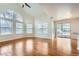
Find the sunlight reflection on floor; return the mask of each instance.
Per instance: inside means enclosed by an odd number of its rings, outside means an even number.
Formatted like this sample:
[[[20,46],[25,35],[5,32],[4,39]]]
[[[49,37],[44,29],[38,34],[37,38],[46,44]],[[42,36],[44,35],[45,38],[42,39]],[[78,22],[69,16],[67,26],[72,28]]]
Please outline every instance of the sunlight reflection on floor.
[[[63,53],[70,53],[71,51],[71,39],[65,38],[57,38],[57,47],[58,51],[61,51],[61,49]]]
[[[23,55],[23,42],[21,41],[17,43],[15,49],[16,47],[16,55]]]
[[[45,56],[46,55],[48,54],[48,43],[46,42],[43,43],[42,52]]]
[[[31,51],[32,53],[33,47],[33,40],[30,39],[26,41],[26,51],[30,53]]]
[[[7,45],[9,46],[5,46],[1,47],[1,55],[5,56],[9,56],[12,55],[13,51],[12,53],[12,45]]]

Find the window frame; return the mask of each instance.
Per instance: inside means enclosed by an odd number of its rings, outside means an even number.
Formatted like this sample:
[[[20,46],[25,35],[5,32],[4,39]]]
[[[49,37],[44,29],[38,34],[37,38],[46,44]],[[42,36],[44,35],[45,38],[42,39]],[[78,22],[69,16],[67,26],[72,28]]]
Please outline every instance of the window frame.
[[[0,19],[4,20],[6,23],[7,21],[11,22],[11,27],[1,27],[1,23],[0,26],[0,35],[12,35],[13,29],[13,21],[12,23],[13,20],[8,19],[4,17],[5,18],[1,17],[0,18]],[[1,34],[1,28],[6,28],[4,29],[9,28],[11,29],[11,32],[8,34],[4,33],[6,34]],[[6,30],[5,29],[5,31],[6,31]]]
[[[6,34],[6,33],[3,35],[11,35],[16,34],[16,25],[14,24],[18,23],[22,23],[23,25],[24,26],[23,22],[24,24],[24,21],[22,17],[21,16],[22,21],[17,20],[16,16],[18,15],[22,16],[21,15],[17,13],[10,9],[8,9],[4,10],[1,14],[0,12],[0,19],[4,19],[3,20],[11,22],[11,27],[8,27],[12,29],[11,30],[10,34]],[[13,14],[11,18],[7,18],[6,16],[10,16],[5,14],[10,11],[8,11],[8,10],[12,11],[12,15]],[[0,36],[4,36],[1,34],[1,28],[0,29]],[[0,23],[0,28],[1,26],[1,25]],[[24,31],[24,27],[23,28]],[[23,31],[23,33],[24,33],[24,32]]]
[[[28,34],[32,34],[33,32],[33,24],[32,24],[28,23],[30,24],[26,24],[26,33]],[[32,32],[28,32],[29,28],[31,31]],[[30,25],[31,25],[31,27],[27,26]]]
[[[19,22],[16,22],[17,25],[17,23],[22,24],[22,28],[17,27],[19,28],[15,28],[15,32],[17,29],[21,29],[22,31],[22,33],[17,33],[16,31],[16,34],[23,34],[24,32],[23,31],[24,27],[23,29],[23,23]]]
[[[61,27],[56,29],[57,33],[56,32],[57,37],[66,37],[66,36],[71,37],[71,23],[69,22],[66,23],[57,23],[61,25]],[[65,24],[69,24],[69,28],[64,28],[64,26]],[[58,33],[57,29],[58,30],[62,31],[60,32],[62,33]],[[64,32],[64,30],[65,30],[65,31]],[[69,35],[67,35],[67,34],[68,34]],[[65,35],[65,34],[66,34],[66,35]]]
[[[48,34],[48,27],[48,23],[45,23],[41,24],[37,24],[40,25],[41,25],[39,29],[39,26],[38,27],[37,32],[38,30],[38,34]],[[43,32],[46,30],[47,30],[47,32]],[[47,26],[43,26],[46,24]],[[41,31],[40,32],[40,30],[41,30]]]

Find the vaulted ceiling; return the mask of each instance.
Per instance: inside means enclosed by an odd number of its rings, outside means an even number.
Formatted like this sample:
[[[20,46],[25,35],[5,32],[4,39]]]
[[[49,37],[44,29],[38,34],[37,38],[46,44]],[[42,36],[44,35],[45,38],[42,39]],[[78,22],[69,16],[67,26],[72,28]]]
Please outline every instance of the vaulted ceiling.
[[[32,7],[31,8],[25,7],[24,10],[28,12],[30,14],[35,17],[38,17],[42,15],[48,15],[45,17],[50,17],[48,18],[52,17],[56,20],[59,20],[68,18],[72,18],[79,17],[79,4],[77,3],[30,3],[28,4]]]
[[[57,20],[69,18],[72,18],[79,17],[79,4],[77,3],[78,4],[74,3],[70,4],[72,3],[51,3],[45,4],[47,3],[43,4],[40,4],[43,9],[47,14],[49,17],[53,17]]]

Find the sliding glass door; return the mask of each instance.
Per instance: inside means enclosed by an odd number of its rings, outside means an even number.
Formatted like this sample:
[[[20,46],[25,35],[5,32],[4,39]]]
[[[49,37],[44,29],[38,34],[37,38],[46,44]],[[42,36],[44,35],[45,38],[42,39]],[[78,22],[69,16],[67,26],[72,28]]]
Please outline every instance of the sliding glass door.
[[[62,29],[61,24],[57,24],[57,29],[56,27],[57,31],[56,30],[57,37],[59,37],[63,34],[61,34],[62,32],[61,27]]]
[[[57,37],[61,37],[66,38],[70,37],[70,23],[59,23],[61,24],[57,24]]]
[[[65,37],[70,37],[70,24],[68,23],[64,24],[62,24],[62,36]]]

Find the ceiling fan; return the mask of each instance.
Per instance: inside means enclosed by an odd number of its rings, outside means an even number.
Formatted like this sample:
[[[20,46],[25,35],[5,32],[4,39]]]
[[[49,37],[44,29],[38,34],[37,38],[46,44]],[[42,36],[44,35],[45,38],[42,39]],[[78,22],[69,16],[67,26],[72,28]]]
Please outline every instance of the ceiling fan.
[[[28,4],[26,3],[25,2],[22,6],[23,9],[25,6],[26,6],[30,8],[32,7]]]

